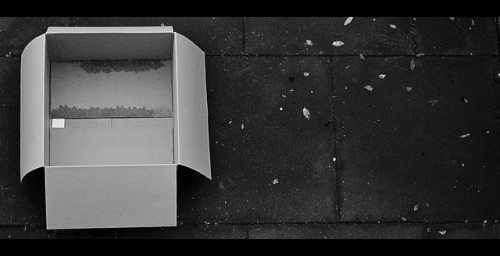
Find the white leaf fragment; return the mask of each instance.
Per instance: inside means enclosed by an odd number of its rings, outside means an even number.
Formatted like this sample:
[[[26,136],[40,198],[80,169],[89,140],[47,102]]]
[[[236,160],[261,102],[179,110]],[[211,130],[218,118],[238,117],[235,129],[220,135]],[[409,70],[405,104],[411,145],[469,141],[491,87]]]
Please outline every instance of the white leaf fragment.
[[[278,183],[278,179],[274,179],[272,183],[274,185]]]
[[[445,235],[447,231],[446,230],[447,229],[441,230],[437,232],[443,236]]]
[[[379,74],[379,78],[382,79],[384,79],[386,76],[386,74]]]
[[[308,77],[310,74],[309,72],[303,72],[304,77]]]
[[[471,136],[471,134],[469,133],[465,133],[467,134],[460,135],[459,138],[466,138]]]
[[[455,17],[449,17],[449,19],[453,21],[454,19],[455,21]]]
[[[396,29],[396,25],[392,24],[390,24],[390,26],[392,29]]]
[[[359,54],[360,59],[365,60],[365,58],[363,54]],[[500,77],[500,72],[499,75]]]
[[[314,43],[310,40],[306,40],[306,44],[309,46],[312,46],[313,44]]]
[[[363,88],[369,91],[373,91],[374,88],[372,86],[368,85]]]
[[[349,17],[345,20],[344,25],[345,26],[346,26],[350,24],[352,22],[353,18],[354,17]]]
[[[419,204],[418,204],[414,205],[414,206],[413,210],[416,211],[418,211],[419,207]]]
[[[339,47],[344,45],[345,43],[341,41],[335,41],[331,44],[333,44],[333,46]]]
[[[406,87],[406,91],[408,92],[412,91],[412,87]]]
[[[415,68],[415,61],[416,60],[412,59],[410,65],[410,69],[413,71]]]
[[[404,221],[407,221],[407,218],[403,217],[400,218]]]
[[[310,112],[305,106],[303,109],[303,113],[304,117],[307,117],[305,118],[310,119]]]
[[[429,102],[429,105],[434,106],[439,103],[439,100],[435,99],[437,100],[429,100],[428,104]]]
[[[241,129],[242,131],[245,127],[244,123],[241,123]]]

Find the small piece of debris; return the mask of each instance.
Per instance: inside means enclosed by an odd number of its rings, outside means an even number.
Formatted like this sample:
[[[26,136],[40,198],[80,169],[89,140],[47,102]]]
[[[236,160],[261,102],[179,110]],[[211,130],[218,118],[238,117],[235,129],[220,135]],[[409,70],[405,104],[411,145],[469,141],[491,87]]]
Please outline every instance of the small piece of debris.
[[[446,230],[447,229],[441,230],[437,232],[443,236],[445,235],[447,231]]]
[[[461,139],[469,137],[472,135],[469,133],[465,133],[467,134],[460,135],[459,138],[463,138]]]
[[[415,61],[416,60],[412,59],[410,65],[410,69],[413,71],[415,67]]]
[[[406,87],[406,91],[410,92],[411,90],[412,92],[412,87]]]
[[[464,101],[466,103],[468,103],[468,100],[463,96],[462,95],[461,100]]]
[[[349,17],[345,20],[344,25],[345,26],[346,26],[350,24],[352,22],[353,18],[354,17]]]
[[[12,55],[11,51],[9,51],[6,55],[5,53],[5,57],[11,57]]]
[[[487,220],[484,220],[483,223],[483,227],[485,227],[487,223]]]
[[[390,26],[392,29],[396,29],[396,25],[392,24],[390,24]]]
[[[471,19],[472,25],[472,26],[476,25],[474,23],[474,19]]]
[[[363,54],[359,54],[360,59],[365,60],[365,58]],[[499,75],[500,77],[500,72]]]
[[[379,74],[379,78],[382,79],[384,79],[386,76],[386,74]]]
[[[245,127],[244,123],[241,123],[241,129],[242,131]]]
[[[434,106],[439,103],[439,100],[429,100],[428,104],[431,106]]]
[[[455,21],[455,17],[449,17],[449,19],[453,21],[454,19]]]
[[[161,23],[160,27],[161,25],[162,27],[165,26],[164,23]]]
[[[369,91],[373,91],[374,88],[372,86],[368,85],[363,88]]]
[[[344,45],[345,43],[341,41],[335,41],[331,44],[334,46],[339,47]]]
[[[419,208],[419,204],[415,204],[417,205],[415,205],[414,204],[413,211],[418,211]]]
[[[305,72],[303,73],[304,77],[307,77],[311,74],[309,72]]]
[[[420,53],[416,54],[416,58],[417,57],[425,56],[425,53]]]
[[[281,96],[284,98],[286,98],[286,95],[282,94]]]
[[[306,40],[306,44],[309,46],[312,46],[313,44],[314,43],[310,40]]]
[[[274,185],[278,183],[278,179],[274,179],[272,183]]]
[[[281,107],[278,109],[281,111],[284,109]]]
[[[304,117],[307,117],[305,118],[310,119],[310,112],[305,106],[303,109],[303,113]]]
[[[335,162],[336,161],[336,157],[333,157],[333,161]]]
[[[404,221],[407,221],[407,218],[403,217],[400,218]]]

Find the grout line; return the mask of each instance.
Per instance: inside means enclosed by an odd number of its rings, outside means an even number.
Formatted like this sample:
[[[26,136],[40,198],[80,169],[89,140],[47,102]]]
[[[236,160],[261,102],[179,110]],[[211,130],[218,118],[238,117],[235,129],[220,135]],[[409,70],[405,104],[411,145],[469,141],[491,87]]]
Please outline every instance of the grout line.
[[[359,54],[344,54],[340,55],[324,54],[319,55],[309,54],[245,54],[208,54],[207,52],[206,56],[211,57],[322,57],[326,58],[337,57],[359,57]],[[418,58],[435,57],[499,57],[495,54],[479,54],[471,55],[457,54],[451,55],[434,54],[426,54],[418,57]],[[416,56],[416,54],[409,55],[362,55],[366,58],[387,58],[406,57],[411,58]]]

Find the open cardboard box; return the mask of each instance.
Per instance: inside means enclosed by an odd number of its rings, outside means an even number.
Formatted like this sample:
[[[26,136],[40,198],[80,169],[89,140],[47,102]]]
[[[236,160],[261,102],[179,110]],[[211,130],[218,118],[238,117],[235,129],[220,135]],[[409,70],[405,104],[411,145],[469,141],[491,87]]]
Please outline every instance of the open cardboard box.
[[[21,100],[20,161],[21,183],[26,174],[38,168],[45,168],[46,215],[47,229],[101,228],[177,226],[176,177],[178,164],[188,167],[211,179],[208,128],[208,116],[205,77],[205,53],[188,39],[172,30],[170,26],[154,27],[49,27],[47,31],[30,42],[23,51],[21,58]]]

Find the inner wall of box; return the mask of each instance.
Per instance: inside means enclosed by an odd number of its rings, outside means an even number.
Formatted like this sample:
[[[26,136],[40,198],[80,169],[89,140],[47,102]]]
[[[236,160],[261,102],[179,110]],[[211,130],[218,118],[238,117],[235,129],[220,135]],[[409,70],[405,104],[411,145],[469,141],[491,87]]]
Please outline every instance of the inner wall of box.
[[[49,152],[49,166],[99,165],[174,164],[174,113],[172,78],[172,56],[173,34],[55,34],[47,36],[47,49],[50,63],[49,136],[50,143]]]

